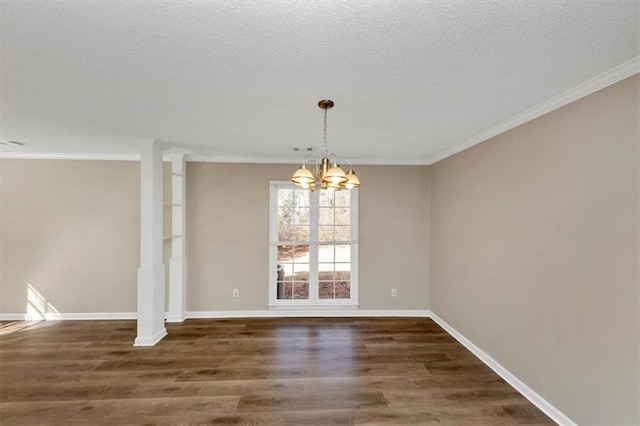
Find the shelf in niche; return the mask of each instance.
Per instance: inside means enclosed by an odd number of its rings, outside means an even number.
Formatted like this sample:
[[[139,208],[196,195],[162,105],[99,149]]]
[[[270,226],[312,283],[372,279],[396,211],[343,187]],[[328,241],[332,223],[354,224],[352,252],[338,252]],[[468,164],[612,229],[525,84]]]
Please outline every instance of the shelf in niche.
[[[163,240],[170,240],[178,238],[180,238],[183,236],[181,235],[175,234],[177,235],[174,235],[163,237]]]
[[[179,177],[183,177],[183,175],[178,173],[172,172],[171,175],[174,176]]]

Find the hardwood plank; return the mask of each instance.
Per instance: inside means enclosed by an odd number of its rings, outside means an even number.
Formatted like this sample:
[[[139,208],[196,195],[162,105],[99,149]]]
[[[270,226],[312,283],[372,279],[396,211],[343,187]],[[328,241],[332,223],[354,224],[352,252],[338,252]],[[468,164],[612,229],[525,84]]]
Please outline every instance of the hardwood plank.
[[[323,393],[303,391],[298,393],[280,392],[275,393],[259,394],[251,393],[242,396],[237,408],[237,412],[258,411],[295,411],[341,409],[378,408],[387,408],[387,402],[382,392],[342,392],[336,391]]]
[[[7,386],[3,384],[0,388],[0,401],[4,402],[63,401],[85,400],[114,399],[125,398],[129,396],[137,386],[135,384],[101,383],[92,384],[70,383],[66,382],[64,383],[50,383],[34,385],[14,384]]]
[[[336,362],[317,365],[308,365],[304,367],[297,366],[269,366],[234,368],[209,368],[184,371],[176,380],[181,381],[239,380],[256,379],[292,378],[313,377],[343,377],[372,376],[413,376],[430,374],[422,363],[392,363],[368,364],[364,363],[355,365]]]
[[[64,422],[70,424],[77,420],[87,422],[78,417],[84,417],[88,419],[99,419],[104,418],[114,411],[116,408],[114,403],[104,404],[95,403],[92,401],[78,401],[12,402],[0,402],[0,419],[3,426],[21,426],[28,425],[32,426],[41,425],[63,424]]]

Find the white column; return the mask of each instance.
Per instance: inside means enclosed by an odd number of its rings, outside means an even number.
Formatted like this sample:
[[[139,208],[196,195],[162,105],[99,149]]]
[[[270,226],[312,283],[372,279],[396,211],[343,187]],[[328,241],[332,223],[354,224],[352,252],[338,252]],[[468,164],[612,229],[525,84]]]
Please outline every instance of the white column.
[[[137,336],[133,346],[153,346],[167,334],[164,322],[165,293],[163,256],[162,213],[163,194],[162,175],[162,147],[159,141],[149,140],[140,142],[141,150],[140,175],[141,181],[141,215],[140,266],[138,270],[137,312]]]
[[[167,322],[182,322],[186,317],[186,294],[187,276],[186,271],[185,212],[186,200],[185,196],[186,180],[186,168],[184,154],[177,154],[171,157],[172,163],[172,243],[172,256],[170,260],[169,303],[169,311],[167,317]]]

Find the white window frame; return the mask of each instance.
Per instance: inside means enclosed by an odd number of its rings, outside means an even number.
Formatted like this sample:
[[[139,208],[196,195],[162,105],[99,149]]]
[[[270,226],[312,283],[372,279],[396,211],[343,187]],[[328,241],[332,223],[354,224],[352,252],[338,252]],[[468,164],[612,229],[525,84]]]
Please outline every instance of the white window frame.
[[[269,266],[269,295],[268,305],[270,309],[295,308],[348,308],[355,309],[359,307],[358,276],[358,190],[352,188],[350,200],[350,230],[351,240],[344,242],[350,245],[350,299],[318,299],[318,250],[310,250],[309,279],[309,299],[277,299],[276,289],[277,283],[277,263],[278,233],[277,194],[279,189],[301,189],[290,181],[270,181],[270,227]],[[310,214],[311,232],[309,247],[315,247],[328,244],[318,241],[319,190],[310,194]]]

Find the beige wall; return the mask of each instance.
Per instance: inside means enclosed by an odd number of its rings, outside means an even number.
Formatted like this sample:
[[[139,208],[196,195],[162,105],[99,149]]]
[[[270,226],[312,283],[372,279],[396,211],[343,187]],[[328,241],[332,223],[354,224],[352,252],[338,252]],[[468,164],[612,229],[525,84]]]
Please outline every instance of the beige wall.
[[[136,308],[136,272],[139,265],[139,221],[140,201],[139,164],[135,162],[59,160],[0,160],[0,313],[25,313],[27,302],[27,286],[31,285],[55,310],[64,313],[111,312],[134,312]]]
[[[429,309],[429,224],[426,218],[429,210],[428,179],[428,168],[424,166],[357,166],[356,171],[363,185],[359,194],[360,209],[359,213],[360,299],[361,309]],[[398,298],[390,298],[390,287],[397,287]]]
[[[431,294],[433,311],[579,424],[639,424],[639,251],[639,79],[637,75],[431,166]]]
[[[49,302],[52,308],[62,313],[136,312],[136,272],[139,265],[139,166],[138,162],[58,160],[1,160],[0,165],[0,220],[2,224],[0,267],[0,313],[24,313],[27,305],[27,288],[29,284]],[[188,309],[192,311],[231,310],[262,310],[267,308],[268,267],[269,180],[287,180],[296,165],[249,165],[206,163],[187,163],[187,215]],[[357,171],[364,185],[360,193],[360,299],[361,309],[428,309],[428,223],[423,219],[428,207],[427,167],[360,166]],[[165,202],[170,203],[170,167],[165,162]],[[170,235],[170,208],[165,205],[164,235]],[[164,259],[167,269],[171,251],[170,240],[164,240]],[[398,288],[398,298],[390,298],[390,287]],[[240,298],[231,298],[233,288],[240,288]]]
[[[297,166],[290,165],[198,163],[190,162],[187,166],[187,217],[188,311],[235,310],[267,310],[269,275],[269,180],[288,180]],[[355,168],[363,184],[359,194],[359,214],[360,226],[359,265],[360,309],[428,309],[428,226],[425,215],[428,210],[428,182],[427,168],[419,166],[360,166]],[[398,298],[390,298],[390,287],[398,287]],[[232,298],[232,288],[240,288],[240,298]]]

